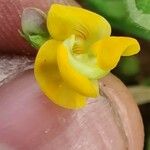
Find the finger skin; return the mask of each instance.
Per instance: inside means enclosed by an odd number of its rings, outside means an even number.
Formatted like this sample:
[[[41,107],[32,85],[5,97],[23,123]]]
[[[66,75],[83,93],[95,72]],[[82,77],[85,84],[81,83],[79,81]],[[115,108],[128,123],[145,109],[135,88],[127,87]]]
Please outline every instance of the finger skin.
[[[144,130],[141,116],[138,108],[133,97],[124,84],[116,77],[111,74],[107,76],[101,81],[100,87],[102,91],[103,91],[105,95],[112,103],[113,106],[114,104],[114,108],[117,110],[121,120],[125,133],[128,138],[128,143],[129,149],[133,150],[133,149],[137,150],[141,150],[143,149],[144,137]],[[112,80],[113,78],[113,82]]]
[[[37,51],[37,50],[30,46],[30,44],[26,42],[26,40],[21,37],[19,32],[18,32],[21,28],[21,15],[24,8],[29,7],[35,7],[47,12],[47,11],[52,3],[59,3],[67,5],[75,5],[80,6],[72,0],[0,0],[0,54],[3,53],[23,54],[28,55],[35,55]]]
[[[13,149],[18,150],[48,150],[46,149],[55,150],[76,150],[86,150],[90,149],[95,150],[104,149],[119,150],[123,150],[127,149],[131,150],[135,149],[138,150],[142,150],[143,144],[143,128],[140,115],[136,105],[132,102],[132,98],[129,96],[124,97],[120,97],[124,91],[124,94],[128,94],[124,85],[117,79],[111,75],[106,77],[101,83],[101,87],[104,88],[105,86],[105,92],[102,88],[104,94],[109,97],[109,93],[111,99],[102,97],[97,100],[90,100],[88,106],[80,110],[72,110],[64,109],[54,104],[46,98],[37,85],[33,75],[33,71],[31,70],[27,71],[20,76],[14,80],[4,85],[0,89],[0,146],[4,145]],[[135,119],[129,116],[130,113],[135,115]],[[115,89],[112,84],[112,83],[116,84]],[[117,95],[114,91],[117,88],[117,93]],[[129,114],[126,112],[128,107]],[[113,93],[108,92],[113,90]],[[118,101],[117,103],[116,98]],[[132,142],[128,141],[131,140]]]

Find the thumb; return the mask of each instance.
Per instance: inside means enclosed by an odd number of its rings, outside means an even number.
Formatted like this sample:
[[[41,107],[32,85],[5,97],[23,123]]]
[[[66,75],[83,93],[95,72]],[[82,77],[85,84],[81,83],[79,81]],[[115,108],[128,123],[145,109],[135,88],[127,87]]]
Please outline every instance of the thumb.
[[[71,0],[30,0],[0,0],[0,53],[9,53],[34,55],[36,52],[36,50],[29,45],[20,35],[18,31],[21,27],[21,15],[24,8],[29,7],[35,7],[40,9],[46,12],[52,3],[57,3],[73,5],[77,5],[77,3],[75,1]]]
[[[109,75],[102,79],[100,83],[101,89],[104,94],[96,100],[90,101],[87,106],[79,110],[74,110],[64,109],[54,104],[45,97],[38,87],[33,74],[33,70],[29,70],[6,84],[0,88],[0,148],[3,147],[8,150],[61,150],[111,150],[141,150],[143,147],[143,127],[139,111],[131,96],[125,86],[117,78],[112,75]]]

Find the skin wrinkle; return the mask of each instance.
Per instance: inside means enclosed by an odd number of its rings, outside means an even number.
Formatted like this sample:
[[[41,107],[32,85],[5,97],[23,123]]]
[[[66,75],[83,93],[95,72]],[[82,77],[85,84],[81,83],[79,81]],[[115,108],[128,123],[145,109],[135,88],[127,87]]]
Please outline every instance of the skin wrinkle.
[[[116,111],[118,110],[116,104],[112,101],[110,101],[108,97],[105,95],[103,91],[101,91],[101,93],[102,97],[106,99],[107,103],[108,106],[109,104],[109,106],[114,117],[113,117],[115,121],[117,126],[118,126],[118,128],[122,134],[122,138],[124,139],[124,142],[127,148],[128,143],[127,138],[125,132],[123,128],[123,125],[120,118],[120,114]],[[91,99],[90,104],[95,103],[98,101],[96,100],[92,101]],[[107,144],[105,145],[110,145],[108,144]]]
[[[118,111],[119,109],[115,101],[109,100],[109,98],[105,93],[104,91],[101,91],[101,95],[105,98],[106,98],[106,99],[108,103],[108,106],[109,104],[112,111],[114,118],[115,121],[116,119],[116,125],[117,125],[119,130],[120,130],[121,133],[122,131],[122,137],[124,140],[124,144],[125,142],[126,148],[124,149],[128,149],[128,143],[129,145],[128,140],[128,139],[124,129],[123,126],[122,120],[119,112]],[[90,100],[89,102],[90,104],[95,103],[98,101],[96,100]],[[102,84],[100,81],[100,89],[101,87],[101,86],[105,86],[104,87],[107,85],[103,85]]]
[[[4,143],[0,143],[0,150],[13,150],[15,149],[11,148],[11,146],[3,144]]]
[[[86,112],[81,115],[80,112],[76,112],[77,120],[81,127],[85,125],[87,125],[87,130],[90,130],[91,128],[92,127],[85,122],[87,121],[83,118],[85,118],[85,114],[88,113],[89,110],[85,110]],[[85,139],[83,139],[83,142],[80,142],[84,145],[79,144],[75,142],[76,144],[76,148],[82,148],[83,146],[89,148],[88,144],[87,140],[88,142],[87,137],[88,137],[87,135]],[[102,147],[105,147],[104,149],[106,149],[106,144],[105,143],[101,134],[100,133],[98,138],[101,139],[102,142],[101,143]],[[95,145],[93,145],[90,147],[94,150],[97,150],[99,148]],[[87,106],[95,104],[97,101],[96,99],[93,103],[89,103],[89,105]],[[105,101],[105,99],[103,100],[103,98],[100,100],[104,101]],[[77,150],[75,148],[74,146],[74,150]],[[103,107],[105,107],[104,105]],[[94,144],[94,141],[93,142]]]
[[[5,28],[9,30],[7,32],[9,33],[10,32],[9,36],[8,34],[8,38],[10,42],[11,43],[13,39],[12,37],[16,36],[15,35],[15,34],[11,28],[9,28],[9,26],[13,26],[14,22],[13,24],[13,18],[8,16],[10,15],[8,14],[12,14],[12,11],[18,12],[15,10],[17,9],[12,10],[10,7],[6,7],[9,9],[5,9],[5,6],[3,10],[1,10],[5,13],[3,14],[6,14],[5,18],[9,19],[7,20],[9,23],[10,24],[6,23],[5,26]],[[15,5],[11,2],[10,0],[10,5]]]
[[[25,49],[27,49],[34,50],[30,47],[29,49],[29,44],[21,37],[18,31],[20,24],[20,16],[22,7],[21,6],[18,0],[14,1],[15,0],[1,0],[0,3],[1,3],[0,8],[0,14],[2,14],[2,18],[0,20],[1,24],[0,24],[3,28],[3,32],[1,31],[2,29],[0,28],[0,45],[1,49],[0,53],[11,52],[11,53],[17,50],[18,50],[19,53],[23,53],[24,48]],[[3,38],[4,36],[5,40]],[[9,38],[9,43],[8,41]],[[12,29],[13,27],[13,31]]]
[[[127,147],[126,149],[129,149],[128,145],[129,147],[128,135],[125,130],[124,125],[123,127],[123,122],[120,116],[121,115],[120,110],[117,105],[115,101],[112,102],[112,103],[114,110],[114,113],[119,117],[115,119],[119,119],[120,121],[120,125],[118,124],[116,125],[120,126],[121,124],[121,128],[119,128],[123,131],[121,132],[124,132],[124,138],[127,144],[126,143]],[[118,110],[118,112],[116,111],[115,110]],[[109,98],[108,96],[107,98]]]
[[[109,104],[111,105],[112,109],[112,113],[114,114],[114,118],[116,121],[116,125],[117,125],[119,130],[120,130],[121,133],[122,131],[122,137],[124,140],[126,147],[125,149],[128,149],[128,145],[129,145],[127,136],[124,129],[121,117],[119,112],[118,111],[119,109],[117,105],[114,101],[109,100]],[[104,94],[104,98],[105,96],[108,100],[109,98],[110,97],[106,97],[108,96]]]
[[[110,100],[105,98],[107,102],[106,103],[107,106],[108,104],[109,108],[107,111],[110,111],[112,113],[113,119],[114,119],[116,124],[121,124],[117,121],[119,121],[118,116],[116,116],[116,114],[114,112],[114,107],[111,105]],[[112,145],[111,140],[108,139],[108,136],[103,136],[105,135],[101,134],[103,130],[102,130],[99,132],[103,138],[103,140],[106,146],[106,149],[111,149],[111,148],[113,144]],[[124,136],[124,132],[121,132],[123,131],[119,129],[123,127],[119,126],[117,126],[119,131],[120,131],[120,132],[123,138]],[[124,148],[126,145],[126,140],[122,140],[124,141]],[[103,114],[105,119],[106,118],[108,118],[104,116],[107,114]]]
[[[14,56],[16,55],[12,56],[4,55],[2,56],[0,56],[0,87],[5,83],[6,83],[17,76],[19,74],[26,70],[31,69],[29,68],[33,68],[33,58],[31,58],[24,56]]]
[[[110,149],[110,145],[108,145],[108,141],[107,141],[108,140],[107,137],[105,137],[105,135],[104,135],[105,133],[104,133],[102,128],[100,130],[97,130],[98,133],[98,132],[101,138],[102,138],[103,143],[105,145],[105,148],[104,149]],[[102,110],[104,107],[108,106],[109,107],[109,103],[108,100],[106,100],[104,101],[104,104],[106,104],[104,105],[103,108],[101,107]],[[108,111],[110,110],[111,108],[108,110],[104,112],[107,114]],[[102,116],[105,116],[104,114]],[[92,117],[90,118],[92,120]],[[90,129],[90,126],[89,129]],[[96,103],[95,103],[96,104]],[[105,105],[106,105],[106,106]],[[92,113],[92,112],[91,112]],[[105,117],[104,117],[105,118]],[[95,128],[96,129],[96,128]],[[103,138],[102,138],[103,137]]]

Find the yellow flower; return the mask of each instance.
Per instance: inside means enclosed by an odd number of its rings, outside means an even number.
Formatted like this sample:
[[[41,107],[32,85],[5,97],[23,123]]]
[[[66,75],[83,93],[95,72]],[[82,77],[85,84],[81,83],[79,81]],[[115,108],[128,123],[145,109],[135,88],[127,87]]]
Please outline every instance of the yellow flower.
[[[135,39],[127,37],[111,37],[111,28],[109,24],[106,19],[99,15],[84,9],[76,7],[53,4],[50,9],[48,13],[47,20],[47,27],[50,34],[51,38],[41,46],[37,55],[35,62],[35,68],[34,70],[36,79],[40,86],[42,90],[54,103],[66,108],[75,109],[80,108],[86,105],[86,101],[88,97],[96,97],[100,94],[98,80],[108,74],[117,64],[121,56],[129,56],[138,53],[140,49],[140,47],[138,43]]]

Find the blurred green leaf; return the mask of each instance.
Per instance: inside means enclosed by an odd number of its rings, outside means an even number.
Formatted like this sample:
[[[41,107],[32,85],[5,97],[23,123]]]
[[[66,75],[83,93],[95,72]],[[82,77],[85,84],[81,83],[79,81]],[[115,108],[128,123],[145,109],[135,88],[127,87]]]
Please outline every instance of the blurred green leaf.
[[[147,134],[146,145],[145,146],[145,150],[150,150],[150,126],[149,124],[148,130],[146,134]]]
[[[114,28],[118,29],[125,32],[139,37],[145,39],[150,40],[150,0],[106,0],[83,0],[79,2],[85,6],[85,7],[94,11],[106,17],[113,27]]]
[[[119,69],[120,73],[125,75],[126,76],[133,76],[137,75],[140,71],[140,66],[138,58],[134,56],[131,56],[133,57],[123,58],[119,66]]]
[[[142,82],[141,84],[146,86],[150,86],[150,76],[149,78],[145,78]]]
[[[125,4],[129,14],[129,16],[133,23],[135,23],[140,27],[148,31],[150,31],[150,14],[144,13],[144,10],[139,10],[137,7],[137,3],[136,2],[138,1],[132,0],[124,0]],[[148,0],[143,0],[144,2]],[[144,5],[145,7],[143,8],[146,8],[146,5]],[[142,7],[140,8],[142,9]]]
[[[150,13],[150,0],[136,0],[137,8],[145,13]]]

